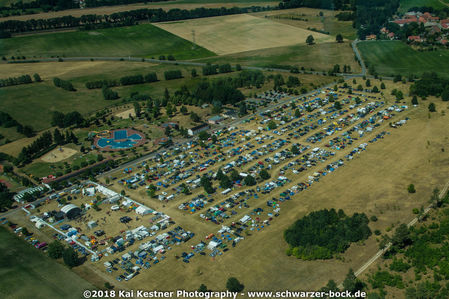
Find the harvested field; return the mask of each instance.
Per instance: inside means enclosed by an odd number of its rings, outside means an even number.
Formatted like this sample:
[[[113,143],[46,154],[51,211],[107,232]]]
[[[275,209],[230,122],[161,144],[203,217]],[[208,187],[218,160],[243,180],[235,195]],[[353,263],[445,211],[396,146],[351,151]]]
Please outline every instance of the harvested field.
[[[2,18],[0,18],[0,21],[13,20],[47,19],[52,18],[66,16],[70,15],[75,17],[79,17],[83,15],[93,14],[104,15],[108,15],[119,12],[141,9],[158,9],[160,8],[164,10],[177,9],[193,9],[201,7],[210,8],[219,8],[223,7],[227,8],[238,7],[261,6],[277,6],[280,1],[270,1],[258,0],[254,1],[250,0],[244,1],[208,1],[204,3],[206,1],[190,1],[178,0],[180,1],[156,2],[152,3],[150,2],[146,4],[140,3],[125,5],[79,9],[74,9],[59,11],[18,16],[13,16]]]
[[[161,28],[188,40],[192,40],[192,31],[195,31],[195,43],[215,53],[222,55],[260,49],[278,47],[299,44],[304,44],[308,35],[312,34],[317,43],[327,42],[333,40],[333,38],[324,34],[318,33],[256,17],[247,14],[207,18],[176,22],[160,23],[155,25]]]
[[[45,162],[52,163],[61,161],[66,159],[72,156],[77,153],[77,151],[73,149],[65,147],[60,147],[62,148],[57,148],[49,152],[43,156],[42,156],[41,160]]]

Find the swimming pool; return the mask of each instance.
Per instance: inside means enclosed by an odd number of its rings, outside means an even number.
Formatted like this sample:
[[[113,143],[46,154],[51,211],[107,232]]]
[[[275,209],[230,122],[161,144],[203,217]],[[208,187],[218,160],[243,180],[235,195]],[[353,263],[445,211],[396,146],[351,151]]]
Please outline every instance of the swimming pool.
[[[102,138],[98,139],[97,144],[98,147],[103,148],[109,147],[112,149],[127,149],[133,147],[138,141],[142,140],[142,136],[136,133],[131,134],[133,135],[128,136],[128,130],[124,129],[126,130],[118,130],[113,132],[113,138]]]

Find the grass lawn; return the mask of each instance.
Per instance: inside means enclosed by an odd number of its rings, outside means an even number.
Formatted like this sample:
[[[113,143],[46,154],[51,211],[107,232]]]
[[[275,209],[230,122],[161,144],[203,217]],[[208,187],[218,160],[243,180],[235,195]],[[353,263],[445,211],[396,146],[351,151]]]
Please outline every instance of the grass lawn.
[[[24,241],[19,239],[3,227],[0,227],[0,279],[2,282],[0,285],[0,297],[7,298],[80,298],[83,290],[94,288],[90,284],[80,278],[65,267],[51,260],[42,253]]]
[[[345,64],[350,65],[353,72],[359,72],[359,65],[354,61],[354,55],[347,42],[340,44],[333,42],[316,44],[312,46],[304,45],[298,45],[265,49],[245,52],[202,59],[199,61],[215,63],[231,63],[249,66],[265,67],[288,66],[293,66],[304,67],[308,70],[312,68],[319,70],[327,71],[332,68],[334,64],[340,64],[341,67]]]
[[[103,29],[92,31],[81,31],[32,35],[12,38],[3,40],[0,46],[0,55],[10,57],[8,56],[45,57],[56,56],[71,57],[97,56],[104,57],[112,56],[114,57],[121,56],[157,57],[160,55],[174,55],[176,59],[190,59],[211,56],[215,54],[207,50],[197,46],[193,49],[193,44],[190,42],[149,24],[145,24],[135,26],[127,27]]]
[[[441,50],[429,52],[420,52],[415,50],[411,47],[404,43],[399,41],[377,41],[375,42],[363,42],[358,44],[358,45],[363,57],[369,65],[374,64],[376,71],[383,75],[401,74],[403,75],[414,74],[418,75],[424,72],[435,72],[444,77],[448,78],[449,74],[445,68],[442,68],[443,65],[447,65],[449,62],[449,50]]]
[[[441,9],[448,6],[441,2],[444,2],[449,3],[449,1],[445,0],[439,1],[441,0],[401,0],[400,3],[399,11],[402,12],[407,12],[410,8],[415,7],[422,7],[420,6],[432,7],[436,9]]]

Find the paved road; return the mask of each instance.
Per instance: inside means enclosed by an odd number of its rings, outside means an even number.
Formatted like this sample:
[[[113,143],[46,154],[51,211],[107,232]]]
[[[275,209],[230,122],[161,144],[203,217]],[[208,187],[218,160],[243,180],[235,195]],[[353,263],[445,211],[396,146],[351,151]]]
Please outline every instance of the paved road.
[[[363,273],[366,269],[370,267],[374,262],[386,252],[389,250],[393,243],[389,242],[384,249],[379,250],[379,251],[364,264],[354,273],[356,277]],[[449,180],[445,185],[443,189],[439,194],[439,198],[442,199],[445,195],[449,187]],[[407,226],[410,227],[417,223],[419,219],[418,215],[408,223]],[[433,205],[433,203],[426,208],[425,207],[423,215],[425,215],[432,209]],[[342,288],[343,288],[343,284],[342,283],[337,287]]]
[[[358,75],[359,77],[366,76],[366,66],[359,51],[357,47],[357,44],[361,41],[357,39],[353,41],[351,45],[355,55],[360,63],[361,69],[362,67],[362,72],[359,74]]]

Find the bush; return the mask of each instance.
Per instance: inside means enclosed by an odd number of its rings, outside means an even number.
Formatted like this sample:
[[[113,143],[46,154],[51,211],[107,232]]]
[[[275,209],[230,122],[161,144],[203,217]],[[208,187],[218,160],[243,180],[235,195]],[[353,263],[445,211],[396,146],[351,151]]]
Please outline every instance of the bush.
[[[408,193],[415,193],[416,192],[414,184],[410,184],[408,187]]]
[[[244,285],[239,282],[235,277],[231,277],[227,280],[226,287],[227,289],[232,292],[239,292],[243,291],[244,287]]]

